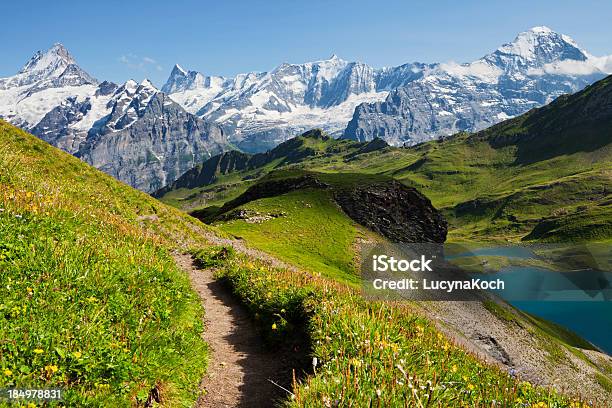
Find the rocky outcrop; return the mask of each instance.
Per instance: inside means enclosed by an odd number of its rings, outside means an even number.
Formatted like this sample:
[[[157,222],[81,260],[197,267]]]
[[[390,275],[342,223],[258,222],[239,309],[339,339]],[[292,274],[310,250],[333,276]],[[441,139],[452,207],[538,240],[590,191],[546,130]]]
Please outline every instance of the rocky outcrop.
[[[143,191],[154,192],[175,180],[193,167],[227,148],[227,140],[222,130],[217,126],[188,113],[176,103],[160,92],[154,92],[145,102],[133,100],[125,110],[126,114],[115,114],[119,107],[115,107],[107,119],[108,123],[95,134],[89,136],[81,146],[77,156],[118,179]]]
[[[394,242],[413,243],[444,243],[447,233],[447,223],[439,211],[433,207],[430,201],[415,189],[404,185],[394,180],[364,185],[339,186],[323,182],[317,178],[316,173],[309,173],[298,177],[278,178],[273,176],[252,186],[237,198],[224,204],[212,217],[210,210],[196,211],[191,215],[206,221],[221,217],[242,205],[258,199],[277,196],[293,191],[311,188],[327,189],[331,191],[334,199],[345,213],[356,222]]]
[[[374,231],[395,242],[414,243],[444,243],[447,233],[447,223],[439,211],[435,209],[429,200],[415,189],[393,180],[388,182],[355,187],[350,189],[337,191],[334,195],[335,199],[347,215],[360,224]]]

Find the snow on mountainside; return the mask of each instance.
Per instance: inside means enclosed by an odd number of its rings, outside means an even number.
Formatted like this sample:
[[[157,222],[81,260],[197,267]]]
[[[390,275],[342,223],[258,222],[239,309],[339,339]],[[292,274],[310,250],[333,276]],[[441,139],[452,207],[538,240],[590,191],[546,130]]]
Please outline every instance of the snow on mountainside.
[[[519,34],[512,43],[505,44],[492,53],[474,62],[465,64],[448,63],[440,64],[425,75],[395,90],[382,102],[365,103],[358,106],[344,133],[344,137],[362,141],[380,137],[392,144],[415,143],[463,131],[476,131],[550,102],[562,94],[575,92],[603,77],[612,70],[612,66],[607,68],[600,58],[594,57],[583,50],[569,37],[557,33],[546,27],[535,27],[530,30]]]
[[[404,83],[409,78],[418,77],[427,66],[422,64],[407,64],[401,67],[377,70],[358,62],[347,62],[334,55],[330,59],[300,64],[282,64],[270,72],[244,74],[231,79],[204,76],[193,71],[186,72],[176,65],[163,89],[174,99],[190,111],[221,124],[237,145],[246,151],[260,151],[271,147],[310,128],[321,127],[333,134],[340,134],[352,116],[355,107],[361,103],[383,100],[391,89]]]
[[[69,97],[83,97],[92,93],[96,89],[97,81],[78,66],[73,58],[61,44],[55,44],[46,52],[37,52],[16,75],[6,78],[0,78],[0,117],[5,119],[23,128],[28,128],[37,124],[48,111]]]
[[[0,117],[31,132],[51,144],[79,157],[119,179],[144,191],[155,191],[202,161],[228,148],[227,139],[221,129],[187,112],[177,103],[167,98],[146,79],[139,84],[131,79],[121,86],[105,81],[100,83],[80,68],[74,59],[61,44],[55,44],[45,52],[38,51],[15,76],[0,79]]]
[[[194,114],[221,92],[232,85],[232,80],[217,76],[205,76],[199,72],[191,71],[186,71],[176,63],[167,82],[162,88],[162,92],[173,95],[173,99],[180,104],[189,112]]]
[[[163,90],[189,111],[220,124],[241,149],[253,152],[265,150],[307,129],[320,127],[335,135],[362,140],[382,137],[394,144],[413,143],[465,130],[477,130],[549,102],[563,93],[574,92],[602,77],[606,71],[603,67],[607,64],[612,71],[612,61],[599,59],[582,50],[573,40],[546,27],[535,27],[518,35],[514,41],[476,61],[465,64],[450,63],[436,64],[411,63],[396,67],[376,69],[362,63],[345,61],[334,55],[330,59],[300,64],[282,64],[269,72],[244,74],[233,78],[207,76],[175,66]]]
[[[16,75],[0,79],[0,117],[93,164],[123,181],[146,191],[152,191],[172,181],[192,166],[233,144],[250,153],[268,149],[311,128],[319,127],[336,136],[364,140],[380,137],[392,144],[415,143],[465,130],[475,131],[547,103],[562,94],[575,92],[612,71],[612,57],[595,57],[583,50],[570,38],[544,27],[536,27],[518,35],[514,41],[471,63],[460,64],[451,62],[439,64],[410,63],[395,67],[376,69],[359,62],[348,62],[334,55],[329,59],[299,64],[282,64],[268,72],[251,72],[228,78],[208,75],[174,66],[167,82],[160,91],[147,80],[140,83],[130,80],[120,86],[106,81],[100,83],[80,68],[67,50],[58,43],[45,52],[37,52]]]

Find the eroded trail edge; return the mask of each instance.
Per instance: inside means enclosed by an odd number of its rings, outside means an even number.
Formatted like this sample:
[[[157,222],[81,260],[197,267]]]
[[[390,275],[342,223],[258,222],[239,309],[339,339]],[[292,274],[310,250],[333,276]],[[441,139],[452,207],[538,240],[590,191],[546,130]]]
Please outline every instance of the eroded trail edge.
[[[203,393],[197,402],[196,407],[258,407],[273,406],[275,401],[287,396],[287,392],[272,383],[270,379],[278,384],[286,383],[291,377],[291,369],[284,364],[282,353],[273,352],[265,347],[255,325],[243,307],[233,296],[230,290],[214,278],[212,269],[197,269],[189,255],[175,254],[176,263],[188,273],[193,287],[199,295],[205,311],[205,328],[203,336],[210,349],[209,364],[206,375],[201,384]]]

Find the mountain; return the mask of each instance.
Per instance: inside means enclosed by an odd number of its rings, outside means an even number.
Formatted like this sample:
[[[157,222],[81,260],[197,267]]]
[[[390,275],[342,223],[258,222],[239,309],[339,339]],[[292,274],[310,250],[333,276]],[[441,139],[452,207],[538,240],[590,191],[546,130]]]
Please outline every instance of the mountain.
[[[120,86],[108,81],[100,83],[79,67],[74,59],[61,44],[56,44],[45,52],[37,52],[25,66],[13,77],[0,79],[0,116],[18,126],[31,132],[46,141],[82,159],[122,181],[144,191],[154,191],[171,182],[183,173],[204,160],[228,148],[227,137],[219,127],[189,113],[146,80],[140,83],[130,80]]]
[[[23,128],[28,129],[36,125],[48,111],[70,97],[86,97],[94,92],[99,82],[81,69],[68,51],[60,44],[55,44],[45,52],[38,51],[23,67],[16,75],[6,78],[0,78],[0,117],[13,123]]]
[[[350,159],[363,154],[386,148],[388,145],[380,139],[369,142],[361,143],[343,139],[334,139],[320,129],[314,129],[284,142],[264,153],[250,154],[234,150],[222,153],[211,158],[186,172],[174,182],[155,192],[152,196],[163,197],[168,193],[180,189],[188,190],[202,188],[218,182],[226,176],[238,173],[243,180],[252,180],[276,168],[288,166],[297,166],[314,158],[327,158],[344,154]],[[197,197],[196,193],[193,198]]]
[[[411,144],[463,131],[476,131],[550,102],[562,94],[575,92],[605,76],[605,71],[595,58],[582,49],[570,38],[545,27],[535,27],[518,35],[514,41],[476,61],[467,64],[445,63],[425,64],[416,62],[378,70],[360,62],[347,62],[334,55],[326,60],[296,64],[282,64],[269,72],[240,74],[234,78],[208,76],[175,66],[163,90],[189,111],[218,124],[224,128],[238,147],[249,152],[264,151],[295,135],[312,128],[321,128],[332,135],[359,140],[370,140],[378,136],[395,145]]]
[[[167,94],[172,94],[172,98],[190,112],[194,113],[207,104],[216,96],[221,92],[232,86],[233,80],[218,76],[207,76],[195,71],[186,71],[176,63],[166,83],[161,90]]]
[[[412,144],[452,134],[461,131],[478,131],[506,119],[548,103],[563,94],[575,92],[606,75],[598,66],[596,59],[578,46],[571,38],[557,33],[546,27],[536,27],[518,35],[515,40],[478,60],[467,64],[440,64],[423,76],[391,92],[384,101],[359,104],[342,137],[358,140],[370,140],[375,137],[380,137],[395,145]]]
[[[462,131],[476,131],[550,102],[562,94],[574,92],[602,77],[607,68],[568,37],[544,27],[537,27],[521,34],[512,42],[476,61],[466,64],[434,64],[410,63],[395,67],[376,69],[359,62],[348,62],[332,54],[330,59],[300,64],[282,64],[269,72],[240,74],[232,78],[207,75],[175,66],[161,91],[148,81],[137,83],[131,80],[119,86],[107,81],[99,82],[81,68],[62,44],[56,44],[45,52],[37,52],[15,76],[0,79],[0,117],[81,158],[133,186],[150,193],[170,184],[189,169],[220,152],[236,147],[246,152],[262,152],[312,128],[321,128],[332,136],[364,141],[381,138],[391,145],[412,144]]]
[[[263,151],[309,129],[319,127],[334,135],[341,134],[357,105],[364,102],[384,99],[390,90],[402,85],[420,76],[429,66],[425,64],[406,64],[399,67],[377,70],[360,62],[348,62],[333,54],[330,59],[300,64],[282,64],[269,72],[241,74],[233,78],[207,76],[175,66],[167,82],[162,89],[189,111],[219,124],[230,134],[234,143],[245,151],[254,152]]]

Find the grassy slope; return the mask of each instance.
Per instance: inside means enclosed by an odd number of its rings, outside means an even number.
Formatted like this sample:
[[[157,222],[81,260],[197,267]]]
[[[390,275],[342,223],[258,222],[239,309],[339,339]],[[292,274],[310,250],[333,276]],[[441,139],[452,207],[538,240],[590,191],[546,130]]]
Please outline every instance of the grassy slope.
[[[578,152],[524,165],[515,165],[516,147],[495,149],[485,141],[470,141],[468,135],[460,135],[442,143],[432,142],[409,149],[388,148],[381,151],[360,155],[349,161],[342,161],[343,156],[314,158],[284,168],[301,168],[330,173],[338,172],[387,175],[415,187],[429,198],[435,206],[443,211],[450,223],[449,241],[484,240],[518,240],[525,239],[610,241],[612,232],[608,221],[612,215],[609,193],[606,189],[612,178],[612,153],[609,145],[595,152]],[[171,192],[161,200],[188,209],[200,206],[219,205],[243,192],[253,181],[239,183],[240,173],[222,177],[213,185],[201,189],[213,192],[205,200],[191,189]],[[176,199],[192,195],[189,200]],[[226,177],[231,177],[231,183],[226,183]],[[272,169],[264,168],[263,175]],[[197,196],[201,200],[194,204]]]
[[[187,216],[119,182],[0,120],[0,386],[65,388],[65,402],[71,406],[128,406],[145,400],[151,388],[157,385],[166,406],[191,406],[205,369],[206,349],[200,336],[202,310],[186,276],[176,266],[169,251],[177,242],[204,245],[197,234],[204,226]]]
[[[361,185],[370,182],[381,182],[389,179],[388,177],[355,173],[314,173],[294,168],[274,171],[265,176],[264,180],[292,178],[310,174],[330,187],[326,190],[318,189],[306,189],[272,197],[256,200],[237,207],[238,210],[245,210],[253,220],[235,219],[218,221],[213,224],[221,230],[246,240],[250,245],[273,254],[288,262],[313,273],[319,274],[352,284],[359,284],[358,269],[355,252],[359,247],[358,243],[364,241],[383,240],[383,238],[358,224],[345,214],[334,200],[332,196],[334,192],[356,184]],[[257,216],[269,216],[266,220],[254,222]]]
[[[580,152],[525,165],[514,165],[514,146],[495,150],[485,141],[472,141],[466,136],[460,136],[443,144],[432,142],[415,149],[421,156],[405,169],[392,170],[393,176],[408,184],[416,187],[431,199],[435,206],[443,210],[451,225],[450,240],[470,240],[474,238],[490,240],[519,240],[525,238],[544,218],[561,219],[570,214],[590,223],[594,214],[604,219],[611,216],[611,206],[603,205],[607,199],[605,186],[610,183],[612,156],[609,147],[594,154]],[[559,240],[609,240],[612,235],[612,231],[605,228],[583,228],[576,224],[576,229],[571,225],[561,226],[555,238]],[[385,161],[386,157],[377,157],[376,160]]]
[[[279,258],[302,268],[344,281],[357,282],[356,267],[354,263],[352,246],[360,233],[357,226],[339,210],[331,198],[329,192],[313,189],[290,193],[281,196],[258,200],[244,205],[239,208],[265,215],[283,213],[283,215],[260,223],[250,223],[244,220],[233,220],[219,224],[221,229],[246,240],[252,246],[271,253],[278,254]]]
[[[391,176],[417,188],[431,199],[433,204],[444,211],[451,224],[450,241],[506,240],[517,241],[524,239],[598,241],[609,242],[612,238],[610,223],[612,211],[609,189],[612,167],[612,156],[609,140],[606,145],[590,144],[594,140],[610,133],[608,129],[585,129],[575,128],[567,132],[558,132],[552,140],[572,141],[564,151],[557,147],[541,146],[539,141],[533,142],[533,152],[528,144],[491,143],[489,138],[512,138],[515,134],[529,133],[535,115],[531,114],[476,136],[464,134],[439,142],[432,142],[408,149],[390,148],[349,158],[355,149],[347,144],[335,155],[320,155],[285,167],[306,169],[332,173],[340,172]],[[242,221],[232,221],[231,229],[239,228],[242,235],[247,234],[281,256],[308,244],[308,240],[300,241],[299,237],[294,237],[283,246],[268,245],[280,236],[261,233],[270,229],[264,224],[247,224]],[[558,354],[557,340],[574,352],[563,330],[548,325],[536,324],[532,321],[537,335]],[[266,207],[278,209],[285,198],[278,197],[266,200]],[[246,185],[232,184],[233,197],[246,189]],[[320,234],[320,240],[332,246],[331,233]],[[255,208],[261,205],[258,200],[249,204]],[[214,187],[223,188],[223,178]],[[241,174],[232,174],[235,181]],[[272,169],[261,169],[263,174]],[[514,315],[513,319],[523,319]],[[585,148],[580,147],[584,140]]]
[[[314,372],[294,385],[294,398],[285,402],[285,406],[306,407],[335,406],[442,406],[447,407],[490,406],[587,407],[586,403],[572,401],[551,391],[520,381],[497,368],[481,363],[477,356],[467,353],[438,332],[433,324],[416,313],[408,303],[395,304],[365,301],[358,292],[327,279],[298,272],[272,268],[266,263],[235,255],[228,260],[212,262],[218,269],[218,277],[224,280],[258,321],[265,336],[272,342],[283,342],[293,338],[295,328],[306,325],[308,346],[312,347]],[[208,266],[223,250],[197,252],[196,257]]]

